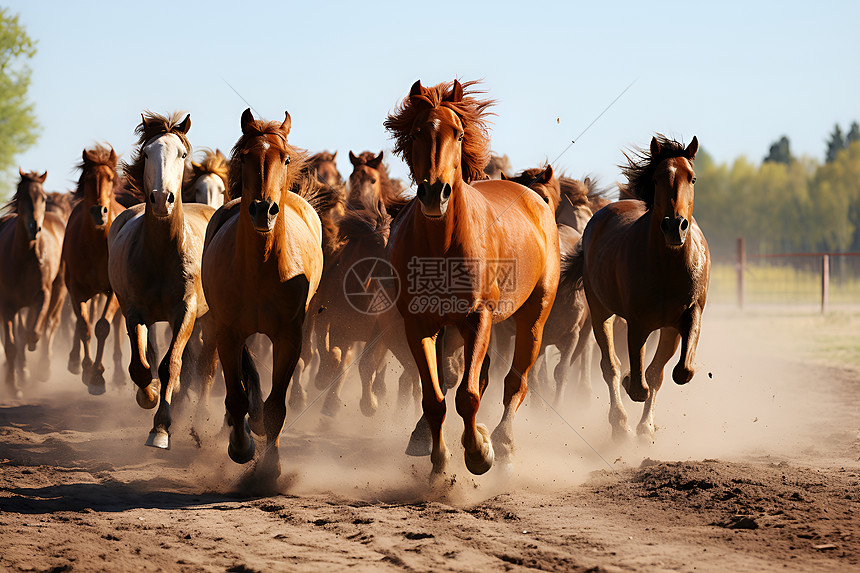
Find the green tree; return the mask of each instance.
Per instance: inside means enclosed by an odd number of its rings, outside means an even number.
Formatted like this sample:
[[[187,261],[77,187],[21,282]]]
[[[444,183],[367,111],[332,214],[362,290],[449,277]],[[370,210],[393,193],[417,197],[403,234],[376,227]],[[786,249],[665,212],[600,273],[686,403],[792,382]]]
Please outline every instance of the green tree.
[[[860,141],[860,125],[858,125],[858,122],[854,121],[851,125],[848,133],[846,136],[846,146],[850,146],[854,142]]]
[[[28,37],[16,14],[11,14],[8,8],[0,8],[0,181],[7,183],[10,170],[15,164],[15,156],[24,151],[35,143],[39,128],[32,103],[28,99],[27,94],[31,81],[31,71],[27,63],[36,53],[36,43]]]
[[[845,139],[842,133],[840,126],[836,124],[833,131],[830,135],[830,138],[827,143],[826,162],[829,163],[835,159],[837,155],[845,146]]]
[[[779,140],[773,143],[770,147],[769,154],[764,158],[764,162],[770,162],[781,163],[789,166],[793,160],[790,149],[790,143],[787,136],[783,135]]]

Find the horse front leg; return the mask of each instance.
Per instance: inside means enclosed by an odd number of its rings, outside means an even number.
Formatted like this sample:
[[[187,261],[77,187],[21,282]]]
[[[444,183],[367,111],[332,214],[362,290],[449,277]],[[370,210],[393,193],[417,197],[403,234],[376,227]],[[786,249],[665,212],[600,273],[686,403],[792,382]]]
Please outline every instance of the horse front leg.
[[[628,321],[628,351],[630,366],[630,372],[622,379],[622,385],[631,399],[636,402],[643,402],[648,399],[650,393],[648,385],[645,380],[643,364],[644,360],[645,344],[650,333],[632,321]]]
[[[264,480],[272,484],[281,473],[279,450],[279,440],[286,416],[286,398],[289,385],[301,353],[302,343],[301,321],[286,330],[273,339],[273,379],[271,391],[265,401],[263,408],[263,414],[267,444],[266,450],[258,467],[259,474]]]
[[[590,304],[590,311],[592,318],[592,327],[596,342],[601,352],[601,358],[600,365],[604,379],[609,389],[610,405],[608,418],[612,429],[613,438],[618,441],[626,439],[630,434],[627,419],[627,415],[621,401],[619,373],[620,369],[614,346],[613,325],[615,318],[609,312],[595,304]]]
[[[637,434],[653,443],[655,430],[654,421],[654,410],[657,393],[662,385],[664,368],[677,349],[680,341],[680,334],[674,328],[662,328],[660,332],[660,337],[655,355],[647,369],[645,375],[648,386],[650,390],[649,396],[644,405],[642,417],[637,427]]]
[[[694,304],[682,317],[680,329],[682,343],[681,358],[676,366],[673,370],[673,379],[676,384],[682,385],[688,383],[692,378],[694,374],[694,361],[700,332],[702,308],[704,306],[700,304]]]
[[[492,320],[489,311],[482,311],[466,318],[466,326],[459,328],[464,340],[465,369],[463,379],[458,388],[456,395],[456,408],[464,422],[464,431],[461,439],[465,452],[465,462],[468,470],[475,475],[486,473],[492,466],[495,456],[488,429],[482,424],[478,424],[476,419],[482,396],[488,381],[490,361],[487,352],[489,346]]]
[[[35,351],[38,342],[44,333],[49,312],[51,293],[49,288],[43,288],[37,301],[31,308],[31,311],[28,317],[28,337],[27,342],[29,351]]]
[[[113,292],[110,292],[105,303],[102,315],[96,324],[95,331],[97,342],[96,356],[92,366],[89,384],[90,388],[99,388],[104,394],[105,384],[103,359],[106,339],[110,332],[110,324],[119,307],[118,301]]]
[[[228,447],[228,456],[235,462],[239,464],[245,464],[253,458],[255,447],[246,418],[248,411],[248,396],[242,382],[243,378],[257,373],[252,359],[243,339],[222,325],[216,333],[216,342],[217,352],[221,362],[226,388],[225,404],[227,415],[227,423],[231,428]]]
[[[3,319],[4,347],[6,358],[6,384],[11,393],[17,398],[22,398],[23,394],[18,386],[17,375],[17,355],[18,349],[16,343],[16,338],[14,332],[14,312],[4,312]]]
[[[89,343],[91,335],[87,302],[81,299],[73,291],[72,295],[73,301],[72,306],[76,319],[76,325],[73,338],[71,351],[69,355],[68,368],[69,372],[77,375],[82,373],[91,363],[89,352]],[[82,380],[85,385],[87,384],[87,377],[85,374]],[[83,350],[83,361],[81,357],[81,350]]]
[[[126,326],[131,348],[131,357],[128,369],[131,379],[138,387],[136,394],[136,400],[139,406],[145,409],[153,409],[158,402],[159,380],[152,376],[150,361],[154,357],[150,355],[149,333],[146,325],[139,319],[126,315]]]
[[[165,449],[170,449],[170,436],[169,429],[172,423],[171,408],[174,393],[179,390],[182,364],[182,355],[193,331],[195,320],[196,300],[191,300],[183,303],[180,315],[173,321],[173,335],[167,351],[159,366],[158,375],[160,382],[160,404],[154,416],[154,423],[145,445]]]

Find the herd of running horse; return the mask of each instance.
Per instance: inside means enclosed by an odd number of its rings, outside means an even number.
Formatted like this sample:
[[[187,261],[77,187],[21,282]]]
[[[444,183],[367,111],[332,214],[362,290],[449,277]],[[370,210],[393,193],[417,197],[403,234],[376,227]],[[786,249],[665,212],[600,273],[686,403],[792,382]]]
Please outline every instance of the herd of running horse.
[[[0,302],[6,358],[6,390],[20,396],[25,344],[44,353],[32,375],[46,378],[51,344],[67,298],[77,320],[67,369],[80,376],[92,395],[105,393],[104,351],[113,324],[115,373],[123,379],[121,326],[124,322],[132,351],[128,368],[140,407],[156,410],[147,446],[170,447],[171,403],[192,386],[199,408],[207,408],[218,360],[225,379],[230,458],[243,465],[256,457],[252,432],[267,439],[255,468],[265,479],[280,475],[278,443],[288,407],[305,407],[304,379],[327,391],[322,413],[333,417],[343,405],[339,394],[347,370],[357,362],[362,385],[361,412],[374,414],[391,355],[403,366],[398,390],[401,408],[418,395],[424,412],[410,438],[406,453],[432,456],[431,480],[443,477],[449,457],[441,429],[446,413],[446,391],[456,387],[455,407],[465,423],[462,438],[466,467],[476,475],[488,471],[496,459],[509,464],[514,450],[513,420],[530,383],[547,388],[545,348],[555,345],[561,356],[553,374],[556,401],[572,378],[589,387],[590,346],[596,341],[601,353],[600,367],[610,391],[609,419],[616,439],[630,434],[619,388],[645,407],[636,432],[651,438],[654,432],[654,404],[667,362],[682,347],[671,377],[678,385],[690,382],[711,267],[707,244],[692,216],[696,137],[687,146],[662,136],[652,137],[650,148],[628,154],[620,201],[611,202],[592,182],[557,176],[548,164],[511,177],[490,178],[487,110],[492,104],[473,83],[453,81],[426,88],[417,81],[384,122],[416,188],[414,197],[389,175],[381,153],[349,154],[353,172],[344,183],[331,153],[310,156],[288,142],[291,120],[265,122],[246,110],[240,118],[241,134],[229,158],[210,150],[196,163],[189,142],[190,116],[144,113],[136,131],[139,141],[129,161],[120,163],[113,149],[103,144],[83,151],[78,184],[70,199],[43,191],[46,174],[20,172],[20,182],[0,221]],[[491,374],[491,358],[504,369],[504,413],[494,432],[477,422],[478,409]],[[612,327],[625,325],[630,369],[623,379]],[[173,334],[161,361],[153,324],[167,321]],[[272,386],[264,400],[256,361],[271,360]],[[661,333],[651,365],[644,369],[646,338],[657,329]],[[271,352],[257,350],[258,333],[271,339]],[[98,308],[95,357],[90,350],[92,323]],[[385,303],[362,307],[357,299]]]

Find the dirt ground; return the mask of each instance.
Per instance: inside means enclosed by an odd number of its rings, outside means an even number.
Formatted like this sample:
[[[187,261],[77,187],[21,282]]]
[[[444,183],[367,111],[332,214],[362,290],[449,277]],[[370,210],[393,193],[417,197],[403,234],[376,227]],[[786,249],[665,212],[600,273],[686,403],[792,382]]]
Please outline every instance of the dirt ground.
[[[211,419],[192,423],[189,415],[177,415],[169,452],[143,446],[153,413],[137,408],[131,387],[111,387],[105,396],[90,397],[81,383],[64,371],[65,356],[57,353],[51,382],[29,384],[24,400],[0,400],[0,569],[15,571],[167,571],[398,570],[702,571],[843,570],[860,568],[860,375],[860,315],[844,312],[822,317],[798,311],[746,311],[710,307],[705,313],[696,378],[684,388],[666,380],[658,402],[656,443],[613,444],[608,423],[606,386],[595,378],[591,402],[567,401],[553,410],[532,392],[516,418],[517,455],[512,473],[495,468],[479,478],[466,472],[458,439],[463,424],[451,406],[444,430],[452,455],[452,485],[443,491],[428,491],[429,458],[407,458],[403,453],[417,410],[395,411],[394,375],[377,417],[368,420],[358,412],[356,378],[350,378],[341,415],[332,422],[322,421],[318,401],[301,416],[290,411],[279,448],[285,473],[277,495],[254,495],[254,471],[227,458],[221,395],[213,397]],[[501,381],[492,379],[479,417],[492,429],[500,415]],[[633,426],[641,407],[625,402]]]

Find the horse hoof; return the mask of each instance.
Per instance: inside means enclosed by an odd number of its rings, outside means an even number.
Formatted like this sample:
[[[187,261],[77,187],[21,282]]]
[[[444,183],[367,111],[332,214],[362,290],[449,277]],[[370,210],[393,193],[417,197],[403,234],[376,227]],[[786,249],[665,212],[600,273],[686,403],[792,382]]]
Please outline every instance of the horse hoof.
[[[248,446],[241,452],[234,448],[232,436],[228,443],[228,454],[231,460],[238,464],[243,464],[247,463],[253,459],[255,451],[255,445],[254,441],[250,436],[248,424],[246,422],[244,430],[248,440]]]
[[[673,381],[678,385],[684,385],[690,382],[694,375],[694,371],[686,368],[682,366],[676,366],[673,370]]]
[[[481,475],[485,473],[492,467],[495,456],[492,443],[487,428],[482,424],[477,424],[477,432],[480,443],[474,451],[465,450],[465,461],[467,469],[474,475]]]
[[[100,384],[88,384],[87,389],[89,394],[95,396],[103,395],[106,390],[105,386],[104,381]]]
[[[620,444],[628,442],[630,440],[632,433],[630,429],[626,426],[622,427],[617,427],[613,426],[612,435],[613,441]]]
[[[300,412],[304,410],[306,406],[306,397],[304,392],[300,393],[291,393],[288,403],[291,410],[295,412]]]
[[[421,457],[430,455],[432,450],[432,438],[430,432],[429,426],[426,421],[422,418],[411,434],[405,453],[409,456]]]
[[[136,401],[141,408],[148,409],[154,408],[158,402],[158,393],[159,381],[155,379],[145,388],[138,388],[136,395]]]
[[[339,411],[342,406],[339,399],[333,397],[333,395],[329,395],[331,396],[325,400],[322,410],[322,414],[327,417],[333,418],[337,415]]]
[[[67,368],[70,373],[74,375],[79,375],[82,373],[82,369],[80,360],[70,358],[68,362]]]
[[[378,408],[378,401],[375,395],[371,395],[366,401],[363,397],[360,402],[360,408],[363,415],[367,417],[371,417],[374,416]]]
[[[642,386],[636,385],[635,386],[631,384],[629,374],[622,379],[622,386],[625,390],[632,401],[637,402],[643,402],[647,400],[651,391],[646,385]]]
[[[160,430],[162,431],[151,431],[145,443],[146,446],[170,450],[170,440],[169,435],[166,431]]]

